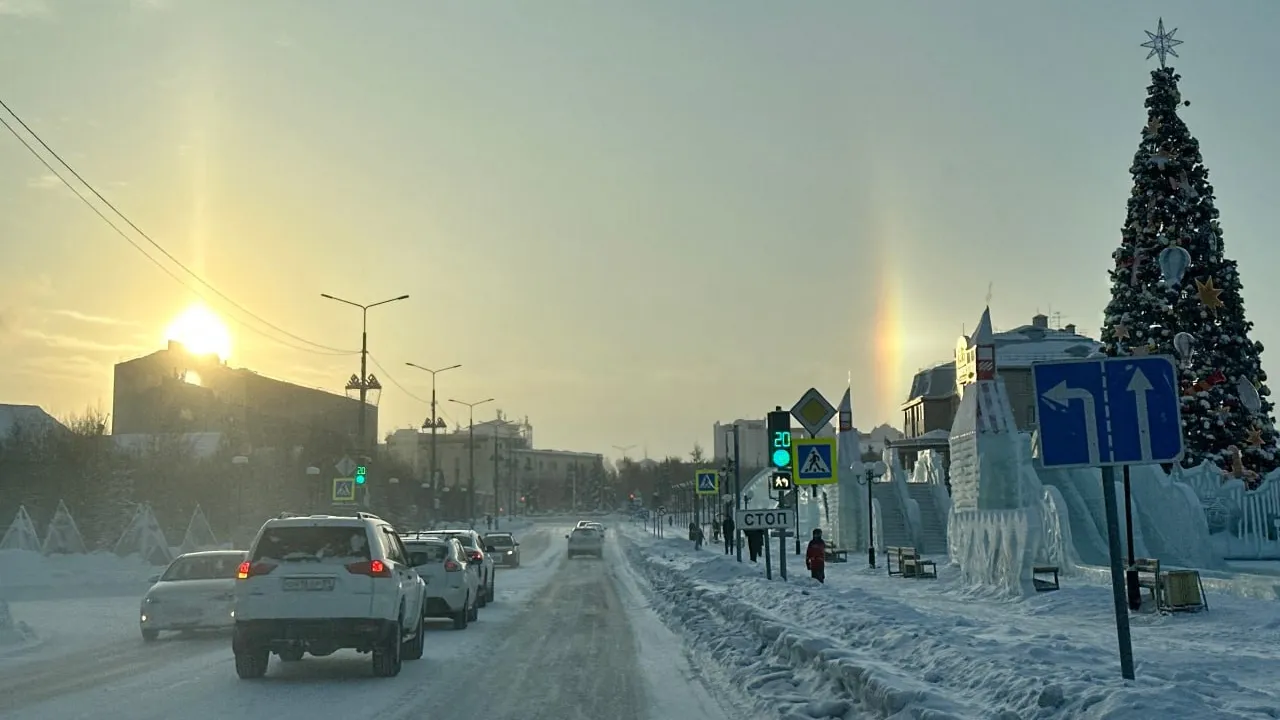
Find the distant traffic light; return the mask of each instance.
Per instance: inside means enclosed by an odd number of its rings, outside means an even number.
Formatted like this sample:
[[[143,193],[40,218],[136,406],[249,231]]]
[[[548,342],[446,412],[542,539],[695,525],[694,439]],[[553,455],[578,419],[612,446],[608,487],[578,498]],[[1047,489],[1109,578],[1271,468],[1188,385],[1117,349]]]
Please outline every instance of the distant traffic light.
[[[778,491],[788,491],[792,489],[792,475],[788,472],[774,471],[771,478],[771,489]]]
[[[362,485],[366,483],[367,470],[366,466],[360,465],[362,466],[357,466],[355,473],[355,485]]]
[[[779,408],[768,413],[767,422],[767,428],[770,447],[770,455],[771,465],[776,469],[790,469],[792,462],[792,445],[790,413]]]

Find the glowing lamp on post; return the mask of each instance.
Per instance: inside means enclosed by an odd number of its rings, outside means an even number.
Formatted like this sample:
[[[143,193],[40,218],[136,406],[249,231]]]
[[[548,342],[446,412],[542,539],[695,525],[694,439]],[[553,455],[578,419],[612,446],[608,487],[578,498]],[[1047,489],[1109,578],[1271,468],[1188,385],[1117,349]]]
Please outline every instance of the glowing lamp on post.
[[[769,412],[767,420],[767,428],[770,441],[770,459],[772,466],[776,469],[790,469],[792,461],[792,439],[790,425],[790,414],[786,411],[776,410]]]

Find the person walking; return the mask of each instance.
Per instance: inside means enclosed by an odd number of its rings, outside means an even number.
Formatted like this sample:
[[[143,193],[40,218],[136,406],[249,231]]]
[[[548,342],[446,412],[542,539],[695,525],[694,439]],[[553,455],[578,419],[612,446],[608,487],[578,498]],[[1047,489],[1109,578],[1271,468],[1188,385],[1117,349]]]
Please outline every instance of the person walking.
[[[728,555],[733,553],[733,549],[734,535],[736,526],[732,516],[726,515],[723,521],[722,526],[725,554]]]
[[[808,544],[805,559],[806,568],[810,571],[811,577],[825,584],[825,552],[826,548],[821,529],[815,528],[812,532],[812,538]]]

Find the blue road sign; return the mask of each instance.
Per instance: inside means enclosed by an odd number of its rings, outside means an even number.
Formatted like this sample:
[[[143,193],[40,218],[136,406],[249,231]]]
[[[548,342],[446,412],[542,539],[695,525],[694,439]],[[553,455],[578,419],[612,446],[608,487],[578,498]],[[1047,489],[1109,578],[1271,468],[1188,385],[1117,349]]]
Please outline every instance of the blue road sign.
[[[696,490],[697,494],[708,495],[714,495],[719,493],[719,472],[716,470],[696,470]]]
[[[1041,465],[1048,468],[1095,467],[1176,462],[1182,456],[1183,444],[1177,369],[1169,356],[1123,357],[1037,363],[1032,364],[1033,389],[1035,394]]]
[[[792,469],[793,483],[797,485],[815,485],[836,483],[835,467],[836,457],[835,438],[811,438],[809,439],[794,439],[793,444],[793,464]]]
[[[349,503],[355,501],[355,478],[334,478],[332,486],[332,501],[336,503]]]

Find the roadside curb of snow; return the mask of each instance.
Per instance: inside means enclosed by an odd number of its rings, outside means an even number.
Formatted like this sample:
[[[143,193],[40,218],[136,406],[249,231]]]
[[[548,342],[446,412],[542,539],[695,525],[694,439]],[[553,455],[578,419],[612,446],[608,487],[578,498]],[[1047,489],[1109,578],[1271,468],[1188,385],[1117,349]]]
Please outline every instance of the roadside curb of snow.
[[[661,606],[656,608],[667,622],[678,626],[692,642],[702,644],[713,659],[725,667],[746,692],[760,700],[772,690],[782,690],[769,698],[789,718],[843,718],[853,708],[883,718],[909,717],[924,720],[955,720],[983,715],[974,709],[963,707],[920,680],[903,675],[887,663],[877,663],[841,647],[832,640],[777,621],[769,613],[718,589],[700,583],[688,574],[663,563],[628,538],[624,547],[628,560],[648,582]],[[814,680],[831,691],[832,698],[805,697],[796,690],[795,681]],[[776,687],[783,682],[791,687]]]
[[[8,603],[0,599],[0,658],[18,654],[31,649],[40,644],[42,638],[26,623],[14,620],[10,613]]]

